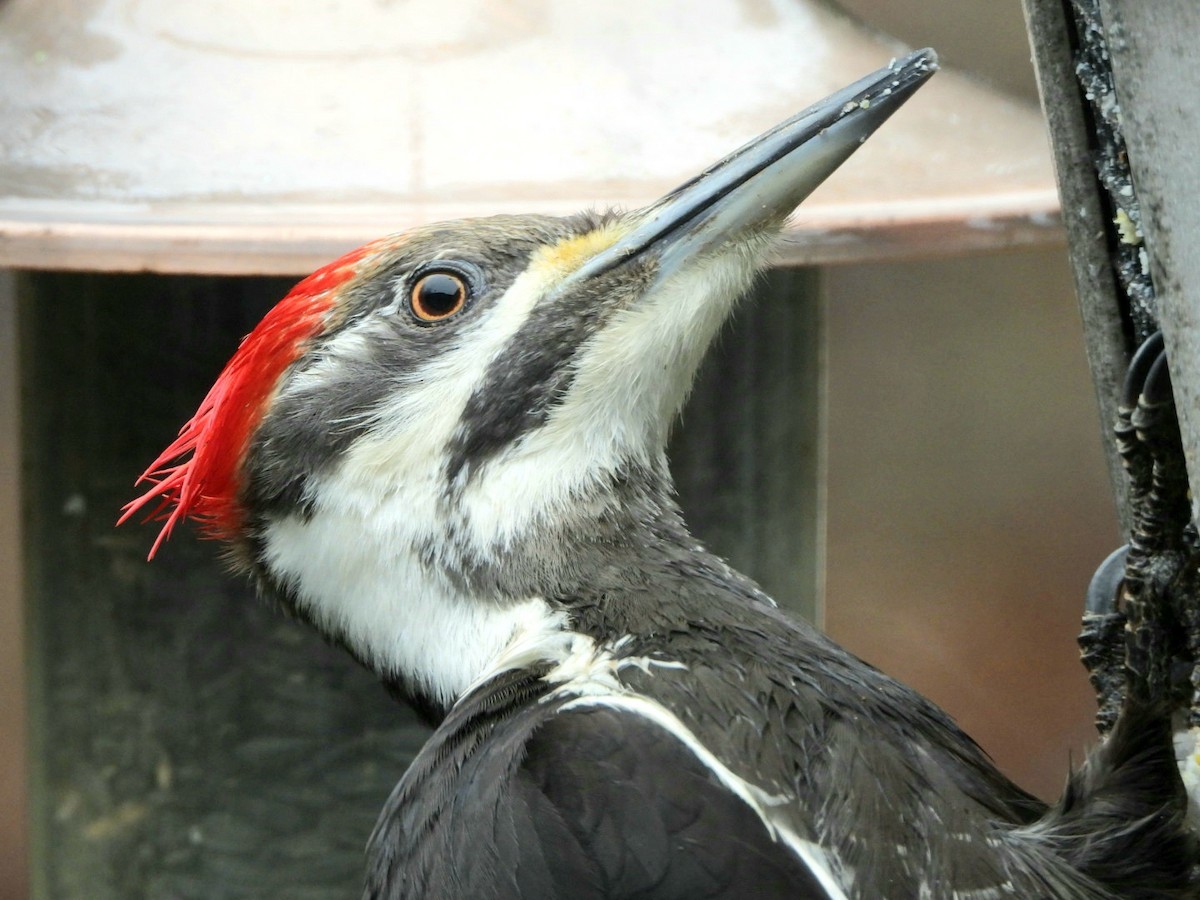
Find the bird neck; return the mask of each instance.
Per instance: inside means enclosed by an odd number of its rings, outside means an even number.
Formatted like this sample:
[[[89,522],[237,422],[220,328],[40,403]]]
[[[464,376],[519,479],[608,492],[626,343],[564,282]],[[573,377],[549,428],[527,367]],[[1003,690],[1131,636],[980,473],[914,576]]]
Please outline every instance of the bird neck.
[[[389,489],[345,483],[324,485],[305,512],[268,519],[259,530],[257,565],[260,583],[390,684],[435,718],[521,646],[523,658],[551,658],[564,647],[562,637],[573,632],[581,599],[589,609],[599,603],[620,619],[626,631],[654,629],[653,601],[633,603],[645,593],[633,588],[653,582],[676,561],[707,555],[686,529],[675,502],[664,458],[649,466],[630,465],[592,480],[586,491],[576,490],[561,507],[519,510],[523,529],[481,534],[480,522],[497,519],[496,504],[520,505],[521,497],[428,498],[411,487]]]

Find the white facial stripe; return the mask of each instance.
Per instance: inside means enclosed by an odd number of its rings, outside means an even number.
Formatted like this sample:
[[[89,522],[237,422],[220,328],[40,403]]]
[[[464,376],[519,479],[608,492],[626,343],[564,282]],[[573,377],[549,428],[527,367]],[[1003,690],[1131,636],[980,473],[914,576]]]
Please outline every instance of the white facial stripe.
[[[519,276],[505,293],[469,328],[464,328],[456,344],[447,347],[409,376],[375,413],[372,429],[352,446],[341,468],[345,471],[395,481],[423,473],[438,474],[445,448],[459,423],[468,399],[482,381],[491,363],[526,322],[533,308],[549,286],[547,272],[530,270]]]
[[[661,281],[650,293],[616,315],[576,356],[577,371],[567,396],[554,408],[548,421],[488,463],[485,475],[471,479],[457,514],[456,531],[484,555],[526,533],[541,519],[569,523],[581,497],[597,494],[592,488],[629,462],[652,466],[665,441],[667,429],[687,394],[700,361],[735,300],[749,287],[771,242],[766,235],[708,257]],[[382,495],[406,495],[415,521],[437,523],[444,452],[459,426],[464,408],[493,362],[525,324],[534,308],[583,256],[610,243],[613,233],[602,230],[547,249],[474,326],[408,378],[374,415],[371,428],[350,447],[339,468],[339,480],[359,487],[359,491],[319,491],[318,505],[341,510],[353,505],[365,516]],[[336,354],[365,352],[366,336],[359,330],[337,338],[331,348]]]
[[[649,466],[665,444],[667,430],[689,392],[698,364],[734,303],[752,283],[769,242],[765,237],[751,248],[717,254],[668,279],[629,308],[618,312],[576,356],[577,370],[568,393],[545,424],[488,463],[485,475],[472,480],[462,499],[466,530],[480,550],[501,545],[529,531],[539,517],[568,523],[592,484],[607,478],[629,461]]]

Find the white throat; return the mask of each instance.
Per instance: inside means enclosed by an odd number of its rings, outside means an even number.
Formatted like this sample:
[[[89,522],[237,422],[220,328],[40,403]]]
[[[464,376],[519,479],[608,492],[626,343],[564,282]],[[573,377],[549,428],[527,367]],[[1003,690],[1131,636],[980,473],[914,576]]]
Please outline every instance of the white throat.
[[[457,588],[445,576],[430,570],[417,558],[411,534],[405,534],[400,498],[393,497],[372,516],[359,516],[356,510],[320,508],[307,520],[292,516],[269,523],[264,533],[265,561],[274,576],[293,587],[293,598],[299,610],[327,634],[345,642],[360,660],[384,679],[399,679],[410,691],[448,708],[513,646],[563,631],[567,618],[538,597],[504,603],[496,598],[472,596]]]

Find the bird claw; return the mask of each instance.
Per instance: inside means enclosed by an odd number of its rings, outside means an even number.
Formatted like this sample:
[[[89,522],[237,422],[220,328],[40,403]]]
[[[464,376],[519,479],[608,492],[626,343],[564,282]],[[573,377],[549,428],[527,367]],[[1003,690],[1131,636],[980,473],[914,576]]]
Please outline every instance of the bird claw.
[[[1103,735],[1111,729],[1127,693],[1146,703],[1164,702],[1175,708],[1188,708],[1190,724],[1200,726],[1200,552],[1190,516],[1188,484],[1162,334],[1157,333],[1142,344],[1132,359],[1122,392],[1115,431],[1118,450],[1129,478],[1131,541],[1102,563],[1091,583],[1079,643],[1098,700],[1097,727]]]
[[[1096,727],[1101,734],[1107,734],[1116,722],[1125,694],[1124,643],[1126,617],[1119,604],[1129,546],[1123,545],[1107,557],[1094,574],[1087,592],[1081,633],[1078,638],[1082,661],[1089,673],[1089,680],[1097,696]]]

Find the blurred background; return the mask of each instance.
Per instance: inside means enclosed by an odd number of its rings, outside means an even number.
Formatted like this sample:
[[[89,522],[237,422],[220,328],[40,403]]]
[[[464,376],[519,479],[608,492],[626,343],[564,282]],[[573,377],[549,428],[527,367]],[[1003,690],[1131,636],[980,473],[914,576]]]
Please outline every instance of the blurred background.
[[[1082,593],[1096,565],[1119,541],[1095,408],[1069,276],[1060,250],[958,260],[831,269],[825,279],[828,322],[828,506],[825,610],[827,631],[857,654],[939,701],[1013,778],[1045,798],[1058,796],[1069,766],[1092,741],[1093,700],[1075,646]]]
[[[1118,538],[1082,337],[1061,239],[1047,228],[1045,242],[996,253],[951,256],[932,246],[917,260],[821,266],[817,285],[823,333],[825,511],[822,582],[825,626],[835,638],[864,658],[922,691],[947,708],[1016,781],[1045,797],[1053,797],[1091,739],[1092,700],[1074,642],[1087,579]],[[842,10],[912,46],[936,46],[944,63],[1005,92],[1019,106],[1037,104],[1018,0],[841,0]],[[71,530],[83,515],[109,517],[112,504],[91,508],[68,488],[80,452],[126,467],[145,450],[80,419],[105,417],[98,405],[153,404],[153,399],[106,394],[102,383],[62,388],[72,407],[50,416],[26,393],[24,440],[55,448],[23,469],[42,473],[23,498],[36,523],[27,535]],[[0,899],[25,897],[27,852],[23,617],[18,601],[22,570],[17,517],[0,518]],[[53,340],[53,325],[72,330],[104,372],[123,365],[87,343],[103,332],[81,319],[122,302],[147,334],[155,334],[155,285],[126,277],[97,289],[80,277],[40,276],[37,302],[57,312],[31,326],[27,306],[21,334],[43,349]],[[187,296],[191,313],[167,327],[176,340],[221,333],[224,344],[185,352],[197,385],[210,378],[239,335],[286,285],[282,280],[243,287],[228,281],[161,288],[172,297]],[[0,510],[15,510],[22,476],[16,416],[16,278],[0,271]],[[132,570],[144,533],[108,555],[87,576],[153,592]],[[347,665],[313,646],[316,675],[292,674],[298,695],[321,689],[311,681],[354,679]],[[214,574],[196,589],[221,593],[223,615],[240,616],[248,590]],[[158,572],[215,566],[213,547],[203,544],[164,560]],[[98,840],[137,821],[136,807],[121,807],[115,819],[91,822],[81,841]],[[283,644],[306,640],[262,611],[247,614]],[[165,418],[187,411],[199,397],[185,392],[153,410]],[[67,822],[82,799],[54,795],[53,817]],[[12,0],[0,0],[0,31],[21,24]],[[64,450],[55,440],[82,433],[108,442]],[[62,491],[47,495],[45,473],[52,462],[63,474]],[[118,498],[135,470],[111,472],[111,493]],[[86,886],[57,880],[63,896],[88,896]],[[49,360],[23,360],[25,376],[50,368]],[[174,778],[156,755],[148,764],[159,780]],[[118,615],[121,610],[89,610],[84,596],[77,615]],[[48,585],[45,560],[35,563],[40,592]],[[230,797],[253,787],[229,775]],[[38,751],[69,755],[80,748],[60,745]],[[379,704],[362,712],[364,722],[383,714]],[[174,896],[169,885],[159,885],[147,895]],[[0,175],[11,183],[21,174],[9,168]],[[48,5],[69,16],[71,3]],[[143,727],[146,719],[131,716],[129,728]],[[196,663],[215,683],[220,673]],[[169,625],[151,622],[166,640]],[[368,727],[360,746],[374,747]]]

